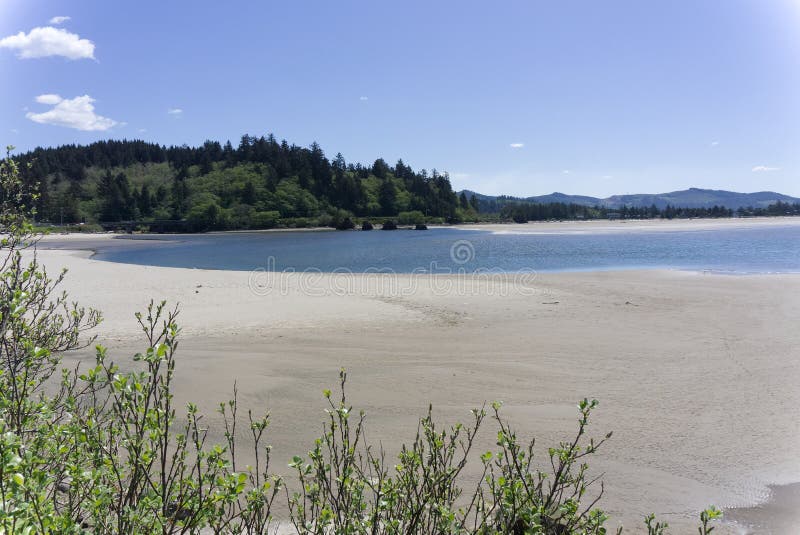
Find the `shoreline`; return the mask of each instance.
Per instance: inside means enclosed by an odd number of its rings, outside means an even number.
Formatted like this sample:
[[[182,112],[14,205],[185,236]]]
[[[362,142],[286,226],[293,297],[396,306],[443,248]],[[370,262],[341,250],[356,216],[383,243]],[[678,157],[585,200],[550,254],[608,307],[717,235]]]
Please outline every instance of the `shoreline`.
[[[770,495],[765,501],[745,507],[731,509],[725,513],[728,522],[742,529],[741,535],[755,535],[768,528],[773,535],[791,535],[800,524],[800,482],[778,485],[769,485]]]
[[[724,270],[718,269],[701,269],[662,267],[647,267],[635,266],[627,268],[622,267],[602,268],[578,268],[549,270],[545,269],[535,270],[535,274],[549,275],[568,274],[597,274],[606,273],[610,274],[641,273],[682,273],[701,276],[708,275],[730,277],[746,277],[794,275],[800,275],[800,271],[772,271],[768,272]],[[379,272],[360,272],[356,271],[348,272],[318,271],[321,275],[364,276],[400,276],[429,278],[434,277],[440,278],[471,277],[475,278],[492,277],[498,278],[519,276],[528,273],[515,271],[482,273],[478,272],[454,273],[446,273],[388,272],[384,270]],[[54,247],[43,247],[37,251],[64,251],[78,257],[92,260],[103,263],[168,269],[181,269],[189,271],[200,271],[242,273],[250,273],[254,270],[245,270],[177,267],[127,263],[93,258],[99,253],[96,245],[82,248]],[[265,271],[273,274],[290,273],[283,270],[279,271]]]
[[[506,402],[504,411],[524,437],[534,436],[548,446],[567,436],[572,428],[575,401],[589,395],[601,400],[593,433],[614,430],[614,443],[589,465],[606,474],[607,507],[613,518],[631,528],[651,509],[677,529],[694,527],[696,512],[712,503],[723,508],[770,503],[769,484],[800,481],[793,445],[797,439],[800,369],[795,359],[800,336],[792,326],[800,310],[800,275],[781,274],[740,277],[675,270],[641,270],[537,274],[522,293],[506,283],[512,277],[467,278],[475,284],[462,289],[455,283],[464,276],[354,274],[309,276],[276,273],[263,294],[253,290],[248,272],[157,267],[106,262],[89,258],[89,251],[64,248],[60,250],[39,249],[40,261],[51,268],[69,267],[65,288],[78,303],[102,310],[106,319],[96,333],[120,364],[128,364],[128,355],[141,350],[133,313],[152,299],[181,303],[182,346],[177,401],[196,400],[196,391],[204,392],[202,408],[213,424],[216,402],[226,399],[234,380],[238,380],[243,406],[271,409],[274,419],[272,439],[277,471],[292,454],[301,454],[312,444],[322,407],[318,393],[334,384],[339,367],[348,368],[354,405],[368,411],[372,438],[390,444],[410,440],[429,401],[444,422],[463,421],[471,407],[497,398]],[[65,365],[90,360],[92,351],[66,357]],[[493,449],[488,431],[480,448]]]
[[[576,236],[602,236],[625,234],[635,235],[689,232],[712,232],[720,230],[777,228],[791,230],[800,229],[800,217],[788,218],[755,218],[726,220],[722,223],[715,219],[669,221],[659,220],[632,222],[585,221],[581,222],[538,222],[523,224],[464,225],[432,228],[440,231],[436,236],[440,239],[450,230],[463,232],[461,238],[473,239],[469,234],[463,234],[471,231],[499,235],[543,236],[547,235]],[[52,234],[44,236],[36,243],[41,250],[82,250],[91,252],[90,259],[104,253],[112,253],[97,259],[118,264],[125,264],[125,260],[134,260],[137,248],[154,248],[161,244],[172,246],[191,242],[202,243],[216,243],[202,240],[231,236],[276,234],[289,233],[337,233],[332,229],[271,229],[262,231],[231,231],[194,234],[126,234],[111,233],[93,234]],[[704,267],[703,262],[670,264],[666,259],[661,262],[606,262],[599,265],[583,265],[579,262],[534,270],[540,274],[594,273],[667,270],[707,275],[712,274],[741,277],[800,273],[797,266],[781,264],[771,271],[769,265],[757,265],[749,270],[746,265],[718,263],[721,267]],[[390,268],[361,271],[338,267],[321,273],[341,272],[351,274],[378,272],[397,274],[425,274],[427,270],[396,271]],[[483,276],[500,274],[513,275],[532,271],[518,264],[516,272],[511,265],[505,272],[498,269],[467,271],[467,275]],[[214,263],[199,263],[214,271],[251,271],[247,264],[214,267]],[[122,261],[109,260],[117,250],[129,254],[123,255]],[[184,268],[197,269],[185,263]],[[309,269],[319,272],[312,264]],[[129,265],[149,265],[133,263]]]
[[[768,226],[800,226],[800,216],[759,216],[752,217],[672,219],[641,219],[619,220],[598,219],[584,220],[532,221],[526,223],[504,222],[487,222],[444,224],[427,224],[429,228],[442,229],[474,230],[497,233],[520,234],[536,233],[555,234],[586,231],[590,233],[697,230],[714,230],[722,228],[748,228]],[[56,232],[53,226],[54,232],[50,236],[170,236],[215,235],[251,233],[342,232],[330,227],[243,229],[205,232],[201,233],[144,233],[132,234],[111,232]],[[414,230],[413,225],[400,226],[397,230]],[[350,231],[362,232],[358,227]],[[378,227],[373,231],[382,231]]]
[[[534,221],[520,224],[511,222],[507,223],[481,223],[452,225],[452,228],[486,231],[501,234],[570,234],[575,233],[598,234],[634,232],[661,232],[704,231],[726,229],[758,228],[782,226],[800,226],[800,216],[777,216],[775,217],[678,219],[620,220],[546,221]]]

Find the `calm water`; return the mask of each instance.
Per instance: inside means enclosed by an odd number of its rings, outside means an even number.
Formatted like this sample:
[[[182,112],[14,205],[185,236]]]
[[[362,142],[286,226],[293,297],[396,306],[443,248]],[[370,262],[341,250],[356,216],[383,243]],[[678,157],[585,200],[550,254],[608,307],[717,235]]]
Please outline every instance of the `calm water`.
[[[375,270],[391,270],[397,272],[441,272],[487,270],[513,272],[525,270],[548,271],[567,271],[660,268],[707,270],[738,273],[800,272],[800,226],[669,232],[633,232],[621,234],[582,234],[516,235],[440,228],[423,231],[322,232],[248,233],[145,237],[113,241],[113,246],[101,247],[94,258],[107,261],[161,266],[235,270],[251,270],[255,268],[334,271],[341,270],[360,272]]]

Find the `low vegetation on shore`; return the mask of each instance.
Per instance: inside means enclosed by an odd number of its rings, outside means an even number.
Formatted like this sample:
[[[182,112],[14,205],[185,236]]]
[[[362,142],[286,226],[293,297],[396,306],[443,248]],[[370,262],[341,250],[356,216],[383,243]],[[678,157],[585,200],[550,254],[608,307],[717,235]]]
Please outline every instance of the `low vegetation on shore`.
[[[136,316],[144,336],[144,350],[127,363],[117,365],[102,346],[97,346],[95,364],[84,369],[61,370],[59,354],[93,344],[91,330],[102,320],[101,313],[70,302],[59,286],[65,274],[52,275],[36,260],[36,233],[29,220],[38,199],[18,178],[17,163],[7,158],[0,163],[0,226],[3,230],[0,282],[0,534],[57,533],[266,533],[277,525],[274,513],[281,502],[288,512],[283,522],[300,533],[319,534],[606,534],[608,517],[602,510],[603,482],[589,476],[588,459],[612,437],[609,432],[597,440],[589,437],[590,418],[598,401],[583,399],[577,406],[577,429],[573,437],[551,447],[540,461],[533,442],[520,439],[502,413],[501,402],[473,409],[468,425],[443,426],[434,419],[432,409],[419,420],[418,432],[394,460],[365,439],[364,413],[353,411],[345,395],[346,373],[341,371],[339,392],[323,391],[327,416],[322,433],[305,456],[294,456],[287,468],[276,469],[269,453],[269,412],[241,412],[235,390],[232,399],[220,405],[226,441],[222,444],[207,444],[207,430],[195,405],[177,408],[173,397],[179,336],[177,310],[155,303]],[[475,452],[475,436],[491,424],[497,437],[495,451]],[[699,534],[708,535],[721,512],[712,507],[700,513]],[[667,526],[650,516],[643,520],[650,535],[666,534]],[[462,476],[467,463],[481,463],[481,477],[473,482]],[[241,425],[249,439],[242,444]],[[246,455],[253,462],[245,466],[241,459]]]

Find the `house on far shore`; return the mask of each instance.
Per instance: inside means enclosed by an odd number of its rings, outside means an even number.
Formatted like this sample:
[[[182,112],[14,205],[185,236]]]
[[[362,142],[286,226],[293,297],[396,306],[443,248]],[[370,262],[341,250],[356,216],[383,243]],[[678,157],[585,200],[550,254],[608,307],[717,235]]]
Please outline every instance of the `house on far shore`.
[[[615,211],[610,211],[606,213],[609,220],[619,220],[620,218],[620,213]]]

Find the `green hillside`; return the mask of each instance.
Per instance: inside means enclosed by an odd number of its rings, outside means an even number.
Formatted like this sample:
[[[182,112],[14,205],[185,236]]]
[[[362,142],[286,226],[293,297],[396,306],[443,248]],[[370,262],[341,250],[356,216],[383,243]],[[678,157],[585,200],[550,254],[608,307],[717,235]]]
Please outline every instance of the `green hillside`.
[[[235,149],[231,144],[208,141],[199,147],[166,147],[141,141],[102,141],[85,146],[69,145],[55,148],[37,149],[19,156],[26,181],[39,183],[38,221],[53,223],[108,223],[133,221],[144,228],[148,226],[193,231],[270,228],[278,225],[301,227],[314,225],[348,227],[359,219],[399,218],[403,222],[456,222],[476,218],[476,210],[466,197],[456,195],[446,173],[413,169],[400,160],[392,167],[380,158],[370,165],[348,163],[340,153],[330,160],[316,143],[307,148],[276,141],[275,136],[257,137],[244,135]]]

